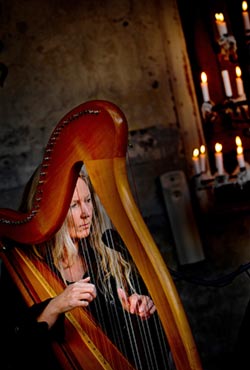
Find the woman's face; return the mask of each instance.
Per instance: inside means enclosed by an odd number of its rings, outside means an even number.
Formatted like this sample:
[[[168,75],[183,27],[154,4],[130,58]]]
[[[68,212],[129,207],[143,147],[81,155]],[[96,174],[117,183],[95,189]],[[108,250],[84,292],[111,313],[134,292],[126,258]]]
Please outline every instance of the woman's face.
[[[87,237],[89,235],[92,221],[93,213],[93,205],[90,192],[88,187],[84,180],[79,177],[77,181],[75,190],[72,199],[68,215],[68,225],[69,231],[71,238],[75,240]]]

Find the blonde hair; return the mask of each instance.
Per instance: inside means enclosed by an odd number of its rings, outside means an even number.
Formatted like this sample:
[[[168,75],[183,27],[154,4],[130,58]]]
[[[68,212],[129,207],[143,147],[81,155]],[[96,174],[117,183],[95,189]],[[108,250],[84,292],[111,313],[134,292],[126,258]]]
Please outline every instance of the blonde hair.
[[[107,216],[83,166],[79,175],[87,185],[90,191],[93,207],[93,217],[91,231],[88,237],[84,238],[83,242],[93,250],[95,257],[98,261],[97,278],[97,282],[99,289],[106,295],[112,295],[112,291],[110,278],[113,277],[117,287],[121,287],[127,291],[129,287],[133,291],[135,291],[132,281],[132,273],[134,266],[123,258],[120,252],[106,246],[102,240],[102,233],[105,228]],[[33,250],[36,256],[41,259],[45,259],[49,256],[53,265],[61,272],[63,263],[66,254],[69,267],[71,266],[79,254],[79,250],[75,245],[69,233],[68,224],[69,211],[61,227],[51,239],[39,245],[33,246]],[[35,195],[36,188],[38,184],[40,171],[38,167],[28,184],[24,193],[23,199],[20,210],[27,211],[31,209]]]

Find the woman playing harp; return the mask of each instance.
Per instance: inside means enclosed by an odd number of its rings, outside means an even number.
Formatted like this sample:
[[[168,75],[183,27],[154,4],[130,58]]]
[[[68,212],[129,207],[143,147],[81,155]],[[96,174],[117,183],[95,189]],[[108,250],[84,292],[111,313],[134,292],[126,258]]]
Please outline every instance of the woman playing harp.
[[[5,209],[0,210],[0,254],[10,275],[28,306],[35,309],[30,311],[30,316],[44,320],[50,309],[58,302],[62,313],[61,299],[63,292],[72,292],[77,285],[79,306],[58,316],[54,311],[51,329],[46,331],[47,324],[39,323],[39,332],[57,340],[51,340],[53,351],[60,363],[59,369],[96,370],[170,369],[168,343],[177,370],[201,370],[201,364],[183,308],[167,268],[137,208],[130,190],[126,172],[126,157],[128,128],[125,116],[114,104],[104,101],[93,101],[82,104],[66,114],[56,127],[47,145],[41,167],[40,177],[33,204],[28,204],[21,212]],[[79,172],[83,163],[93,186],[104,208],[123,242],[116,235],[112,242],[107,243],[107,234],[102,227],[102,219],[96,216],[97,208],[92,194],[93,209],[92,224],[89,235],[85,237],[74,235],[68,244],[60,236],[61,251],[54,247],[56,239],[55,235],[63,223],[64,231],[61,236],[72,226],[67,217],[68,210],[73,211],[72,197],[79,178]],[[41,353],[35,351],[35,340],[41,338],[35,329],[36,325],[31,324],[31,329],[25,338],[34,338],[31,344],[34,356],[38,358]],[[98,236],[94,228],[97,218],[100,222]],[[88,230],[88,223],[82,222],[80,228]],[[19,356],[25,356],[23,345]],[[137,277],[137,270],[142,278],[143,284]],[[29,245],[36,245],[35,254]],[[123,241],[129,253],[124,252]],[[91,280],[85,279],[86,271]],[[92,319],[92,315],[96,318],[99,325]],[[39,358],[34,366],[39,367]],[[83,295],[81,289],[88,288]],[[14,241],[13,248],[8,240]],[[51,304],[51,298],[58,296]],[[60,328],[65,329],[62,335]],[[19,308],[15,316],[19,316]],[[51,353],[46,346],[45,351]],[[74,266],[74,272],[69,270]],[[62,319],[65,325],[60,325]],[[19,249],[18,243],[23,244]],[[32,257],[28,256],[32,250]],[[51,257],[51,248],[54,252]],[[53,370],[58,368],[52,365]]]
[[[138,370],[158,370],[170,369],[166,340],[155,315],[156,308],[139,278],[137,271],[131,260],[126,260],[124,254],[119,251],[120,247],[112,237],[108,238],[102,231],[108,228],[107,219],[85,171],[82,169],[79,175],[66,219],[58,232],[48,241],[32,247],[23,247],[32,259],[36,258],[48,265],[51,270],[64,282],[65,288],[58,296],[35,305],[27,311],[30,318],[18,314],[9,321],[10,308],[1,316],[7,326],[3,332],[6,343],[11,350],[11,356],[7,358],[9,369],[20,368],[21,357],[23,357],[23,365],[26,369],[34,366],[34,360],[39,359],[37,368],[55,369],[55,364],[49,347],[50,335],[60,341],[63,341],[63,314],[77,307],[82,307],[88,309],[111,340]],[[26,188],[24,198],[21,207],[21,212],[28,212],[32,206],[39,177],[38,169]],[[105,235],[105,246],[103,239]]]

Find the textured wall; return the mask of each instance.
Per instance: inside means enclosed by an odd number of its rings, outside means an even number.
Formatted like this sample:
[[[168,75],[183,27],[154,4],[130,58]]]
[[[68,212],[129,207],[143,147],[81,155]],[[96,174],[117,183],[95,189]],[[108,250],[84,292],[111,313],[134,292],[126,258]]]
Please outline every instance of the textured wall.
[[[62,116],[75,106],[87,100],[98,99],[110,100],[118,105],[127,116],[131,129],[171,123],[176,126],[176,116],[172,106],[172,111],[166,109],[167,92],[169,91],[168,81],[166,75],[161,33],[157,23],[155,3],[150,1],[137,2],[127,1],[78,1],[74,2],[64,1],[29,1],[20,2],[14,1],[2,2],[1,19],[1,38],[3,45],[1,60],[8,68],[9,72],[3,87],[0,91],[0,125],[1,129],[0,142],[0,158],[1,190],[16,188],[23,184],[41,156],[45,144],[52,130]]]

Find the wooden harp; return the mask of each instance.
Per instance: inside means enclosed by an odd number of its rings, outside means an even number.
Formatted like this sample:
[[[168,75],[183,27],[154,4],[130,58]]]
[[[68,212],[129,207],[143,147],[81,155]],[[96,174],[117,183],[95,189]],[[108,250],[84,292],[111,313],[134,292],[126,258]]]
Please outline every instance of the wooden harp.
[[[83,103],[65,115],[53,131],[46,148],[41,168],[40,179],[36,192],[35,202],[30,212],[23,213],[8,209],[0,209],[0,217],[1,257],[28,306],[53,296],[62,290],[60,282],[55,282],[52,288],[41,274],[38,267],[27,256],[19,246],[9,247],[5,240],[9,239],[17,243],[36,244],[48,239],[59,229],[66,216],[80,169],[84,163],[93,186],[110,218],[118,231],[140,273],[155,304],[171,350],[175,365],[177,370],[201,370],[200,360],[185,313],[174,284],[160,253],[151,236],[137,207],[130,190],[126,168],[126,159],[128,128],[125,116],[117,106],[109,102],[100,100]],[[134,369],[132,366],[102,332],[83,309],[78,309],[66,314],[65,327],[65,344],[54,343],[54,350],[63,369],[82,369],[87,370],[110,369],[117,370]],[[56,205],[53,199],[55,190],[57,199]],[[85,325],[79,325],[79,314],[81,321]],[[53,203],[53,212],[50,211]]]

